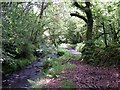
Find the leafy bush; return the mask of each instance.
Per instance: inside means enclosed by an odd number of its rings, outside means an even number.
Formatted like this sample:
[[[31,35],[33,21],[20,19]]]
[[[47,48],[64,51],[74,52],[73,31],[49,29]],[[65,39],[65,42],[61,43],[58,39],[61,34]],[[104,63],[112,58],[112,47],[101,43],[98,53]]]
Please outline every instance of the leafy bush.
[[[97,66],[95,65],[102,66],[114,66],[112,65],[119,66],[120,64],[120,59],[119,61],[120,55],[120,49],[118,48],[113,47],[115,48],[112,47],[104,48],[103,49],[101,48],[96,47],[98,48],[93,47],[95,48],[91,50],[91,53],[90,51],[87,53],[83,55],[82,54],[82,58],[83,58],[85,63],[91,64]]]
[[[28,56],[24,58],[23,57],[17,58],[16,57],[12,54],[9,53],[10,55],[7,54],[8,52],[1,51],[3,52],[2,59],[3,59],[2,64],[2,69],[3,73],[9,73],[15,70],[16,70],[20,69],[29,64],[35,60],[35,58],[32,54],[32,53],[29,52],[29,58]],[[14,56],[15,57],[12,57],[10,56]]]

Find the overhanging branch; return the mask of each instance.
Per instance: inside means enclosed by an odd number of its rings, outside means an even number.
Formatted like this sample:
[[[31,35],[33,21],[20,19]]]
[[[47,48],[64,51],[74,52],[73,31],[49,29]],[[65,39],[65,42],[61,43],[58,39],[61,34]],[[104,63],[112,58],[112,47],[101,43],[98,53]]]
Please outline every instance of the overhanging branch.
[[[87,23],[88,22],[86,18],[84,16],[80,15],[77,13],[70,13],[71,16],[74,16],[82,19]]]
[[[79,4],[78,3],[76,0],[74,0],[74,3],[72,4],[83,11],[85,10],[85,7]]]

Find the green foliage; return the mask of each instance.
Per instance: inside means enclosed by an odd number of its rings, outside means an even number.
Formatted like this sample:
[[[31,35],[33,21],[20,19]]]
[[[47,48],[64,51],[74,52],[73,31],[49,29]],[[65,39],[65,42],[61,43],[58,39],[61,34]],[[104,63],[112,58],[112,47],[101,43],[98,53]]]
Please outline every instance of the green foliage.
[[[56,48],[54,46],[50,46],[45,44],[40,44],[38,48],[37,47],[35,51],[34,52],[34,53],[37,57],[48,58],[50,54],[56,54],[57,52]]]
[[[18,70],[22,68],[24,68],[24,66],[28,65],[34,61],[35,59],[34,55],[32,58],[31,56],[31,60],[23,58],[24,59],[15,59],[7,56],[6,58],[8,59],[4,59],[6,60],[2,63],[2,69],[3,73],[9,73],[13,71]]]
[[[46,69],[50,68],[54,65],[55,61],[62,62],[71,59],[80,59],[81,55],[74,55],[70,54],[67,50],[60,48],[59,47],[57,52],[56,50],[56,46],[57,47],[62,43],[67,43],[67,48],[75,48],[79,51],[82,51],[82,57],[87,60],[91,62],[99,63],[99,59],[90,58],[93,57],[97,58],[97,56],[102,58],[107,60],[109,54],[107,50],[104,50],[100,49],[105,47],[105,35],[108,47],[110,47],[115,48],[119,46],[120,42],[120,29],[119,31],[120,22],[119,20],[120,16],[119,12],[120,10],[118,1],[116,2],[112,2],[104,3],[97,1],[95,3],[91,2],[92,4],[91,8],[93,16],[94,21],[93,28],[93,40],[91,41],[86,42],[86,25],[83,21],[73,17],[70,17],[70,12],[77,11],[78,11],[78,9],[73,7],[71,7],[72,2],[61,2],[56,4],[52,3],[49,3],[49,4],[45,2],[46,7],[45,10],[42,15],[42,19],[39,11],[41,6],[41,3],[36,3],[32,2],[23,4],[24,3],[9,2],[5,2],[1,3],[2,9],[2,47],[2,59],[4,72],[8,72],[22,67],[28,63],[32,62],[35,58],[33,55],[34,50],[39,50],[38,56],[42,56],[42,57],[46,56],[46,59],[44,63],[50,63],[50,65],[45,65]],[[59,57],[60,58],[56,59],[47,60],[47,55],[52,53],[56,53],[58,52]],[[110,62],[114,63],[114,59],[118,61],[116,58],[120,58],[118,56],[117,57],[111,58]],[[36,4],[40,5],[38,12],[36,12],[38,8],[37,8]],[[10,70],[6,69],[8,65],[10,68]],[[82,13],[80,14],[84,16],[84,13],[80,12]],[[102,24],[104,21],[104,29]],[[97,48],[93,46],[97,46],[99,48]],[[99,55],[98,52],[102,52]],[[110,52],[115,50],[112,49]],[[86,44],[84,47],[84,42]],[[34,10],[35,8],[36,6],[36,10]]]
[[[66,35],[67,41],[68,43],[73,44],[78,44],[76,43],[81,42],[80,34],[77,30],[76,32],[76,27],[77,27],[75,23],[71,21],[69,21],[68,26],[68,31]]]
[[[74,56],[71,54],[69,52],[69,55],[67,50],[67,53],[64,54],[64,55],[54,59],[51,59],[49,58],[43,61],[43,66],[42,64],[43,70],[44,73],[45,71],[45,75],[49,77],[54,77],[54,78],[59,76],[61,72],[61,71],[71,68],[75,67],[74,66],[74,65],[68,62],[74,58],[78,58],[79,57],[74,55]],[[59,50],[64,50],[62,51],[66,52],[65,50],[61,49]]]
[[[109,2],[105,3],[97,1],[97,2],[93,4],[94,8],[93,6],[93,16],[95,21],[94,22],[94,33],[93,31],[94,35],[93,36],[95,40],[95,44],[100,46],[101,47],[105,47],[105,42],[104,40],[106,36],[106,40],[108,45],[109,46],[111,47],[113,43],[116,43],[116,47],[119,43],[119,33],[117,33],[119,29],[118,30],[119,26],[119,22],[117,18],[119,17],[118,12],[119,8],[118,10],[119,5],[117,1],[115,2]],[[104,29],[103,31],[103,27],[102,23],[104,23]],[[102,6],[99,4],[103,4]]]
[[[91,49],[91,53],[88,55],[86,54],[81,57],[83,57],[85,62],[91,64],[92,65],[94,65],[97,66],[95,65],[100,66],[118,66],[119,68],[120,63],[120,59],[119,61],[120,56],[120,52],[119,48],[117,48],[109,47],[104,49],[96,47],[96,49],[95,47],[92,51]]]
[[[8,47],[3,49],[3,53],[2,58],[3,58],[2,67],[4,73],[10,73],[10,72],[15,70],[20,69],[29,64],[36,59],[35,58],[33,55],[33,51],[32,51],[34,47],[31,45],[33,44],[27,43],[22,45],[18,48],[19,47],[12,47],[11,45],[10,49],[8,45]],[[4,47],[6,47],[5,45]]]
[[[66,49],[62,48],[58,48],[57,52],[58,50],[58,55],[60,52],[63,56],[65,54],[68,55],[71,53]]]
[[[36,47],[38,43],[36,43],[36,42],[38,38],[39,37],[35,38],[36,36],[35,32],[39,29],[38,28],[42,26],[42,22],[39,26],[39,24],[35,24],[35,22],[38,22],[37,18],[38,19],[31,9],[26,8],[26,11],[25,8],[22,4],[21,2],[20,4],[13,2],[9,3],[3,2],[2,5],[3,10],[3,14],[2,19],[3,17],[2,28],[2,35],[3,53],[2,59],[3,58],[2,64],[3,68],[3,72],[7,73],[14,70],[18,69],[28,64],[34,60],[35,60],[35,57],[33,55],[33,51]],[[8,65],[9,67],[9,68],[7,67]],[[41,33],[42,35],[42,30]]]
[[[70,69],[68,68],[73,68],[75,66],[69,63],[66,64],[61,65],[63,64],[58,64],[54,65],[47,71],[46,76],[55,78],[59,76],[63,70]]]
[[[85,44],[83,43],[77,43],[76,50],[81,52]]]

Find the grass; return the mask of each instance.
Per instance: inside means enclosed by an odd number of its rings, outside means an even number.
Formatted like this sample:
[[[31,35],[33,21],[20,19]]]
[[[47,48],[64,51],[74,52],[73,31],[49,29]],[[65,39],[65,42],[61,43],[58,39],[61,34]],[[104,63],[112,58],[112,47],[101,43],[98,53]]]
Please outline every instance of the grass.
[[[58,52],[62,52],[66,55],[72,54],[66,49],[62,48],[58,48],[57,52],[58,50]]]
[[[46,76],[54,78],[59,77],[59,76],[61,73],[63,71],[70,68],[73,68],[75,66],[72,64],[69,63],[65,64],[61,65],[63,64],[57,64],[53,66],[49,69],[48,70],[46,74]]]
[[[63,52],[64,53],[64,57],[70,58],[76,60],[80,60],[81,58],[81,54],[73,54],[69,51],[63,48],[58,48],[58,52]]]

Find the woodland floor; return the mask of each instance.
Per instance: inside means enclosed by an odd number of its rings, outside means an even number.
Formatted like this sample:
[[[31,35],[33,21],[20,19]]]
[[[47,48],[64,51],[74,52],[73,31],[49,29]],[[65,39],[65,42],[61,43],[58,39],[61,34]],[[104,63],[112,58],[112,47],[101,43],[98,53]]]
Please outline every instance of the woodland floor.
[[[48,83],[44,86],[47,88],[61,88],[60,83],[60,81],[64,80],[64,78],[66,78],[74,83],[76,89],[77,88],[99,88],[103,89],[110,88],[119,89],[120,87],[120,78],[119,73],[120,75],[120,70],[119,68],[111,67],[95,67],[88,65],[80,64],[80,61],[74,60],[73,60],[70,62],[76,65],[76,67],[75,68],[64,71],[61,73],[61,77],[59,78],[53,79],[49,79],[49,83]]]
[[[71,69],[66,70],[61,72],[61,76],[57,78],[53,79],[49,78],[45,79],[48,81],[46,85],[45,83],[45,87],[46,89],[53,88],[62,88],[61,84],[59,83],[63,80],[66,79],[73,82],[75,86],[75,88],[102,88],[100,89],[107,88],[117,88],[115,89],[119,90],[120,86],[120,68],[112,67],[95,67],[88,65],[83,64],[78,60],[73,60],[69,62],[76,65],[75,66],[75,67]],[[35,62],[19,71],[16,71],[10,74],[4,76],[2,82],[3,87],[14,88],[26,88],[26,89],[30,87],[30,85],[27,80],[27,79],[36,80],[40,77],[40,66],[41,62],[39,61],[35,61]],[[79,52],[72,51],[74,50],[69,49],[72,53],[76,53],[77,54]]]

